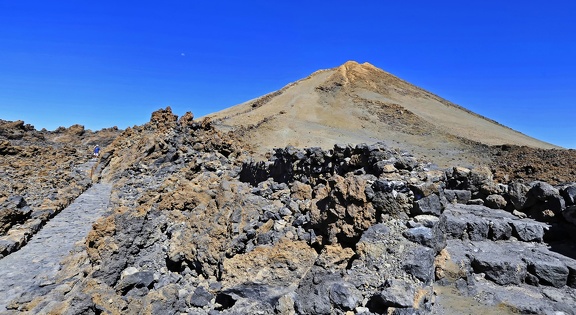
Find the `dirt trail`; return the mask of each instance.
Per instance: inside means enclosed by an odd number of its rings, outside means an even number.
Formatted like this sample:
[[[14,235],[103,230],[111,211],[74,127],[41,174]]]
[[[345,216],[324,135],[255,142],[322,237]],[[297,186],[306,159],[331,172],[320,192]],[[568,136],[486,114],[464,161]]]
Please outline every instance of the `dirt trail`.
[[[0,260],[0,314],[12,314],[7,309],[11,301],[18,298],[30,299],[42,295],[51,290],[53,286],[55,277],[60,269],[60,261],[70,253],[76,243],[84,239],[91,228],[96,219],[104,215],[108,207],[112,184],[95,184],[80,196],[70,205],[50,221],[30,240],[28,244],[18,251]]]

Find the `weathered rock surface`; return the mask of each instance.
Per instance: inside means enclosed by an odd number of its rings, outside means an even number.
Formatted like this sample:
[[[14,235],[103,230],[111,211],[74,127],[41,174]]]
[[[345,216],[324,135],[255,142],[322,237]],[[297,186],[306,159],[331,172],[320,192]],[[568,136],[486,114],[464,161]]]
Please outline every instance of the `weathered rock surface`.
[[[1,211],[0,214],[0,234],[5,234],[10,228],[16,224],[20,224],[26,221],[30,216],[31,210],[22,196],[11,196],[4,201],[0,206]]]
[[[16,299],[8,306],[12,312],[75,314],[388,314],[461,314],[467,308],[484,313],[574,314],[576,299],[576,266],[572,214],[571,184],[556,187],[540,182],[495,182],[491,169],[455,167],[445,170],[419,162],[407,153],[393,150],[383,144],[335,145],[333,150],[285,148],[271,151],[267,160],[257,161],[239,146],[234,133],[223,133],[212,128],[209,120],[195,121],[191,113],[179,118],[168,108],[153,113],[149,124],[127,129],[106,148],[94,168],[93,179],[112,184],[109,215],[100,218],[89,233],[82,250],[63,263],[59,277],[39,295]],[[74,133],[81,134],[83,129],[76,127]]]

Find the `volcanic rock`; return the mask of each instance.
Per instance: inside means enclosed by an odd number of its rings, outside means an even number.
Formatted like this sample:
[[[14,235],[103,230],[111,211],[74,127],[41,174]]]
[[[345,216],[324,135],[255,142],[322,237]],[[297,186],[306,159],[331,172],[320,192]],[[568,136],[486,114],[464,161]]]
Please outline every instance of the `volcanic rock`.
[[[149,123],[120,131],[110,130],[101,136],[79,126],[39,132],[19,121],[2,130],[2,192],[0,204],[23,197],[31,212],[12,222],[0,244],[11,251],[25,245],[14,238],[38,229],[95,180],[113,185],[108,213],[97,221],[74,255],[62,263],[59,277],[43,287],[42,294],[22,296],[4,307],[11,312],[45,313],[172,314],[461,314],[462,308],[490,313],[572,313],[576,298],[576,256],[570,169],[548,173],[542,166],[570,156],[572,152],[500,145],[503,138],[515,144],[552,147],[499,125],[396,78],[368,64],[349,63],[334,69],[318,72],[279,91],[208,118],[195,120],[190,112],[180,118],[168,108],[153,112]],[[522,154],[541,154],[522,172],[517,172]],[[88,159],[89,147],[98,143],[104,148],[99,159]],[[555,182],[545,183],[554,175]]]

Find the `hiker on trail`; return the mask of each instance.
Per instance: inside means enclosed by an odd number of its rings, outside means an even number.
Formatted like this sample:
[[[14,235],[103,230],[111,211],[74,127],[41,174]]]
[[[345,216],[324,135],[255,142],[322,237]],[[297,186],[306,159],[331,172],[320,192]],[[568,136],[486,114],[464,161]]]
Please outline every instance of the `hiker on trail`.
[[[93,152],[93,156],[96,157],[100,156],[99,155],[100,148],[99,145],[96,145],[94,148]]]

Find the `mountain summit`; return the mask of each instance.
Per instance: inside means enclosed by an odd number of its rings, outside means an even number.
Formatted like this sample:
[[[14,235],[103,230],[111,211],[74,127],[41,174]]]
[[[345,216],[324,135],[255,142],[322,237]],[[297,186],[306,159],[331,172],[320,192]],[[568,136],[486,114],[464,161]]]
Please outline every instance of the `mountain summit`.
[[[468,110],[398,78],[368,63],[360,64],[354,61],[349,61],[338,67],[318,71],[303,79],[289,84],[277,91],[210,115],[216,126],[226,130],[242,132],[247,142],[257,152],[263,153],[272,148],[290,145],[298,147],[317,146],[330,149],[335,143],[370,143],[379,141],[429,159],[441,165],[453,164],[454,161],[468,163],[483,162],[482,146],[508,144],[544,148],[555,148],[555,146],[530,137]]]
[[[491,146],[453,134],[454,125],[435,124],[427,119],[447,120],[439,111],[514,134],[508,129],[433,96],[371,66],[348,63],[339,68],[318,72],[273,94],[235,109],[236,113],[215,121],[222,128],[234,128],[237,132],[222,132],[208,119],[197,119],[189,112],[178,118],[169,107],[153,112],[148,123],[121,131],[91,132],[78,125],[53,132],[39,131],[21,121],[0,121],[0,295],[0,314],[309,314],[573,314],[576,303],[576,154],[575,150],[543,149],[507,145]],[[492,165],[467,168],[457,164],[443,169],[382,143],[334,144],[331,149],[286,147],[277,149],[263,161],[249,152],[260,138],[275,146],[283,141],[320,142],[340,141],[339,136],[350,142],[373,138],[421,149],[421,153],[450,157],[467,154],[494,159]],[[235,126],[222,123],[248,116],[256,123]],[[95,141],[103,146],[97,159],[90,154]]]

